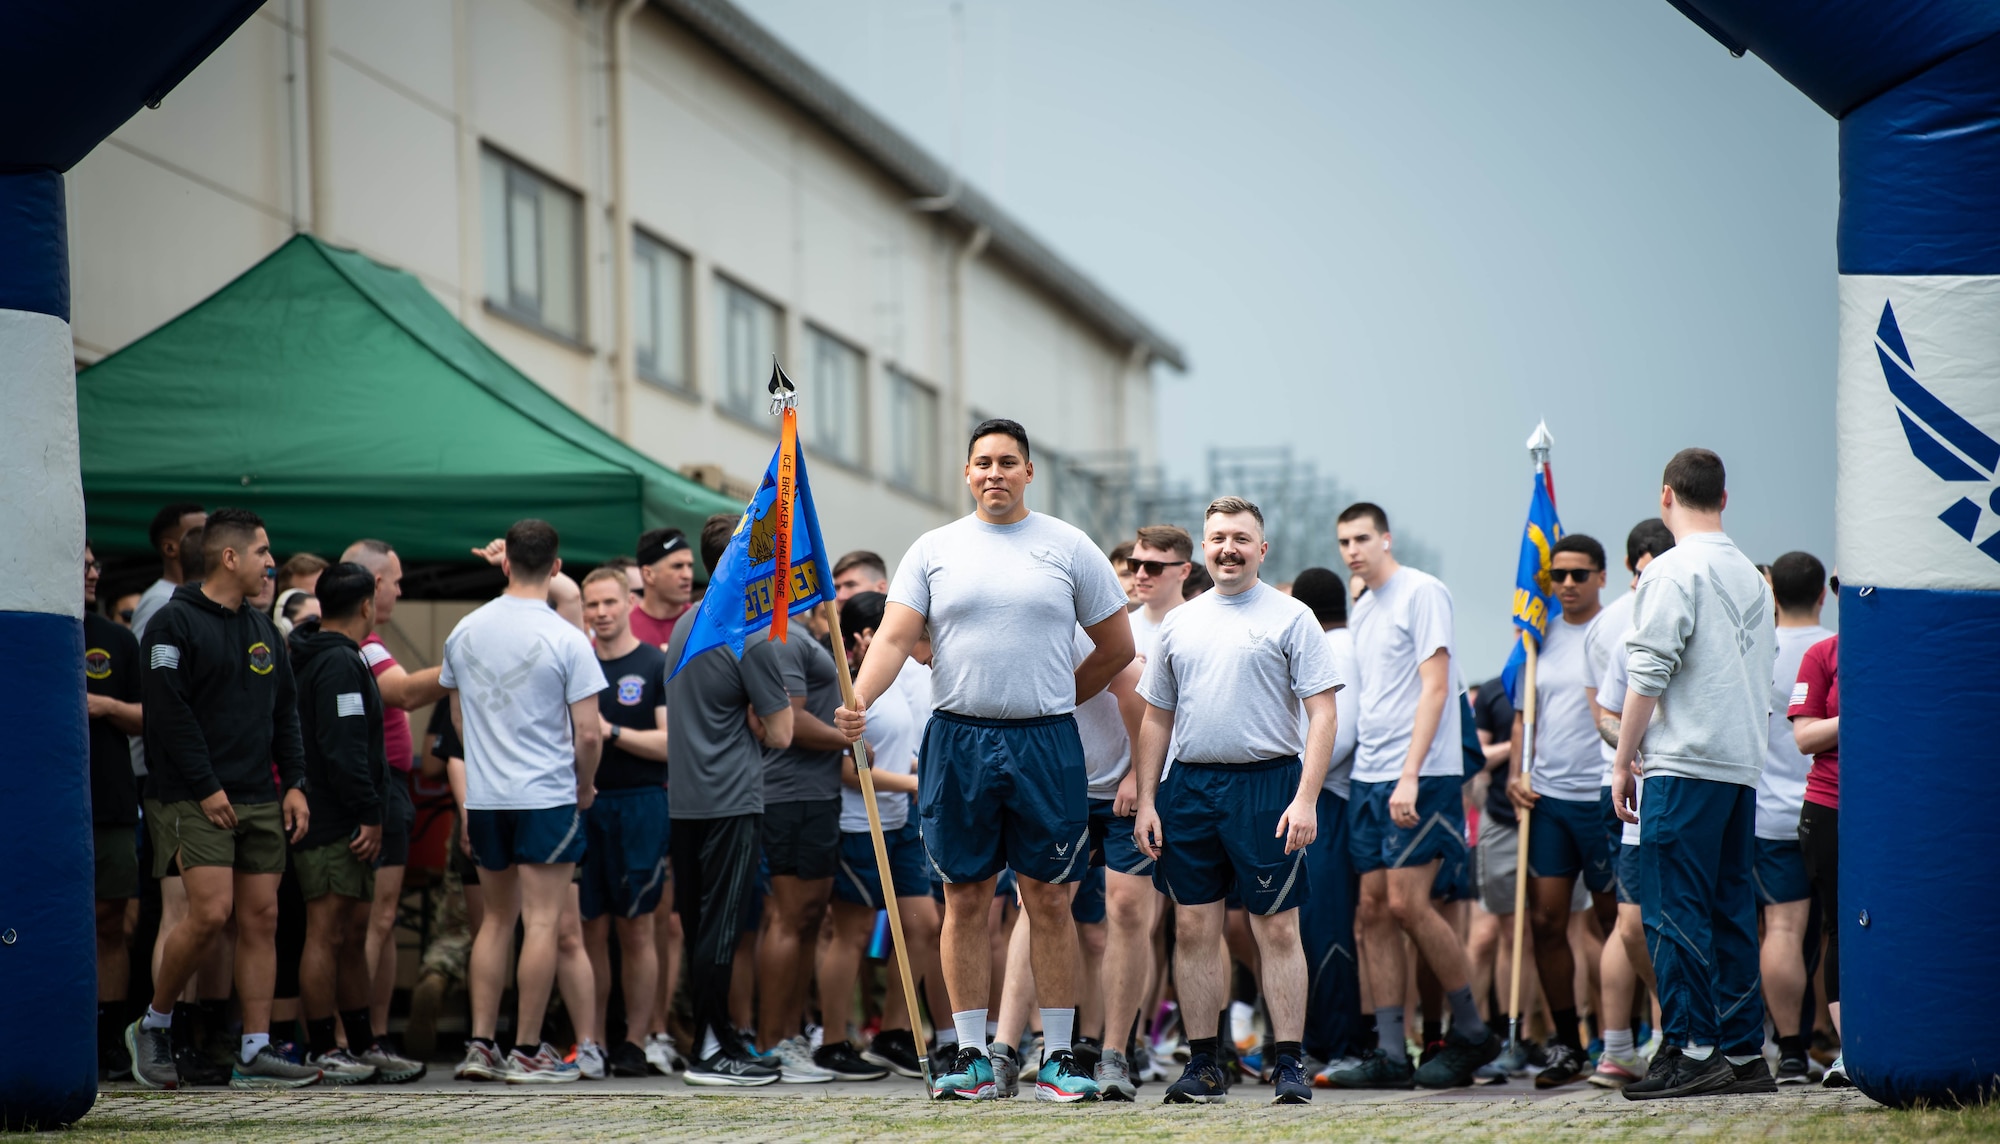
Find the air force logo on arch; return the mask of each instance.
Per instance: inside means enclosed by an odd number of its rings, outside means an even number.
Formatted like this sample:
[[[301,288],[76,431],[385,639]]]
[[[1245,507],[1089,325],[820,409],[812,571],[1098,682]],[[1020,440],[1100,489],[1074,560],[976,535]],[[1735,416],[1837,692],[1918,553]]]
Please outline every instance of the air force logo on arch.
[[[1956,485],[1984,485],[1954,500],[1936,519],[1995,561],[2000,561],[2000,528],[1989,528],[1985,508],[2000,517],[2000,443],[1956,411],[1918,381],[1914,358],[1908,349],[1891,301],[1884,302],[1873,345],[1911,454],[1938,478]]]

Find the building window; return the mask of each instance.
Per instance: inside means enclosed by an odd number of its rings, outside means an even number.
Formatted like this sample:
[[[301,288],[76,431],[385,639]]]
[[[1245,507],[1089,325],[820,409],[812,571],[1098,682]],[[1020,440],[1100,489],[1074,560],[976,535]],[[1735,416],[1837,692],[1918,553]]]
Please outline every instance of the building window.
[[[691,265],[686,255],[637,232],[634,241],[632,314],[635,364],[639,375],[668,388],[692,390],[688,367],[688,281]]]
[[[806,437],[810,449],[855,468],[865,466],[865,440],[864,359],[860,352],[821,329],[809,327],[810,359],[810,387],[804,393]]]
[[[935,499],[939,496],[938,397],[934,389],[893,369],[888,375],[889,476],[892,483],[925,497]]]
[[[492,150],[482,152],[482,187],[487,301],[492,308],[510,317],[575,342],[582,338],[581,210],[579,196]]]
[[[774,359],[780,351],[779,339],[780,315],[776,306],[720,275],[716,278],[721,349],[721,377],[717,391],[724,410],[745,417],[757,417],[767,412],[766,386]]]

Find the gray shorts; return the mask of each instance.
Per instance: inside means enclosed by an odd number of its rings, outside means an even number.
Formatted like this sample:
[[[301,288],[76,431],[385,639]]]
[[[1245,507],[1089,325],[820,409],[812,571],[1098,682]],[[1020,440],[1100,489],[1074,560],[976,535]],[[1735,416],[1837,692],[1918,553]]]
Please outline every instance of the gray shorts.
[[[1476,853],[1477,892],[1480,903],[1489,913],[1499,916],[1511,916],[1515,911],[1515,888],[1518,858],[1518,827],[1495,821],[1491,816],[1482,816]],[[1572,912],[1587,910],[1591,905],[1590,893],[1579,876],[1574,888],[1571,906]]]

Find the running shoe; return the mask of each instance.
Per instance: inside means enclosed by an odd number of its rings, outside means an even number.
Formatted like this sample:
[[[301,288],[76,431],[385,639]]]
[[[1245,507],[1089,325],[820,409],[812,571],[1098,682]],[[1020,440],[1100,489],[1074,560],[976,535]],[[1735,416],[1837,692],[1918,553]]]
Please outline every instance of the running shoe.
[[[1274,1094],[1273,1105],[1288,1105],[1309,1104],[1312,1099],[1312,1087],[1307,1078],[1307,1074],[1301,1063],[1287,1054],[1278,1058],[1273,1077]]]
[[[337,1047],[328,1053],[311,1055],[303,1062],[305,1066],[320,1070],[322,1083],[334,1086],[342,1086],[366,1083],[375,1079],[378,1074],[377,1068],[352,1056],[345,1050]]]
[[[1471,1041],[1455,1029],[1448,1032],[1442,1051],[1428,1063],[1416,1069],[1412,1080],[1420,1087],[1436,1089],[1469,1086],[1472,1082],[1474,1073],[1479,1067],[1496,1059],[1502,1050],[1502,1039],[1482,1026],[1483,1040]]]
[[[536,1085],[570,1083],[580,1080],[582,1075],[578,1065],[565,1061],[555,1048],[543,1041],[532,1054],[518,1046],[508,1054],[506,1061],[509,1068],[503,1078],[508,1084],[532,1084]]]
[[[1608,1052],[1601,1055],[1595,1069],[1589,1078],[1590,1084],[1605,1088],[1618,1088],[1643,1078],[1647,1074],[1649,1066],[1647,1060],[1635,1053],[1632,1057],[1622,1058]]]
[[[997,1090],[993,1065],[986,1054],[969,1046],[960,1046],[952,1063],[933,1080],[933,1091],[937,1097],[970,1100],[991,1100],[996,1098]]]
[[[1070,1103],[1098,1100],[1100,1093],[1092,1072],[1087,1072],[1073,1050],[1059,1050],[1048,1056],[1036,1074],[1034,1092],[1035,1100],[1062,1103]]]
[[[238,1089],[292,1089],[306,1087],[322,1080],[322,1070],[312,1066],[294,1064],[276,1053],[267,1042],[248,1062],[239,1061],[233,1068],[228,1086]]]
[[[1731,1086],[1735,1079],[1734,1071],[1720,1052],[1713,1052],[1706,1060],[1698,1061],[1688,1057],[1676,1046],[1666,1045],[1655,1058],[1646,1077],[1625,1086],[1622,1091],[1627,1100],[1646,1100],[1715,1094]]]
[[[1344,1056],[1328,1062],[1315,1072],[1313,1079],[1314,1087],[1323,1088],[1335,1088],[1331,1078],[1334,1074],[1360,1067],[1364,1059],[1354,1056]]]
[[[813,1053],[813,1063],[839,1081],[862,1082],[881,1080],[889,1075],[889,1069],[866,1061],[853,1048],[849,1042],[845,1040],[822,1046]]]
[[[1732,1079],[1728,1086],[1719,1091],[1723,1094],[1775,1094],[1778,1090],[1777,1083],[1761,1054],[1741,1064],[1730,1064]]]
[[[811,1084],[830,1083],[834,1078],[833,1074],[814,1063],[812,1051],[805,1037],[795,1036],[780,1042],[776,1048],[777,1061],[781,1072],[780,1081],[787,1084]]]
[[[1170,1075],[1164,1060],[1153,1053],[1150,1047],[1143,1041],[1139,1041],[1136,1054],[1130,1061],[1132,1075],[1135,1082],[1141,1084],[1166,1082]]]
[[[355,1056],[355,1059],[376,1069],[376,1082],[382,1084],[400,1084],[412,1082],[426,1075],[427,1067],[425,1063],[401,1055],[388,1042],[378,1039],[370,1049]]]
[[[464,1058],[454,1070],[454,1079],[476,1081],[502,1081],[510,1070],[505,1056],[494,1044],[473,1039],[467,1039]]]
[[[181,1082],[175,1059],[170,1028],[145,1029],[142,1018],[126,1027],[124,1036],[133,1078],[145,1087],[172,1090],[179,1088]]]
[[[687,1068],[687,1063],[680,1053],[671,1033],[657,1032],[648,1035],[644,1048],[644,1055],[651,1068],[662,1075],[672,1075],[675,1071]]]
[[[1018,1094],[1018,1080],[1022,1062],[1019,1053],[1011,1047],[1001,1043],[989,1045],[988,1058],[992,1066],[995,1083],[996,1098],[1015,1098]]]
[[[886,1068],[900,1077],[919,1079],[923,1077],[923,1063],[916,1051],[913,1033],[908,1030],[889,1030],[877,1034],[866,1048],[858,1053],[863,1061]]]
[[[1101,1100],[1119,1102],[1133,1102],[1136,1097],[1136,1087],[1133,1083],[1125,1054],[1113,1049],[1106,1049],[1093,1072]]]
[[[1775,1082],[1779,1085],[1801,1085],[1810,1084],[1812,1080],[1811,1063],[1808,1057],[1802,1054],[1798,1056],[1781,1058],[1775,1073]]]
[[[1442,1038],[1425,1042],[1421,1049],[1414,1053],[1413,1057],[1418,1063],[1419,1068],[1428,1064],[1445,1050],[1445,1042]]]
[[[174,1063],[182,1087],[203,1086],[223,1086],[229,1084],[233,1075],[234,1060],[224,1061],[192,1044],[179,1044],[173,1050]]]
[[[565,1058],[566,1063],[574,1064],[583,1079],[601,1080],[606,1078],[608,1061],[603,1047],[594,1041],[586,1039],[574,1047],[571,1054]]]
[[[1085,1073],[1094,1077],[1096,1066],[1102,1058],[1104,1050],[1100,1042],[1093,1038],[1085,1036],[1077,1036],[1072,1048],[1078,1063]]]
[[[1414,1085],[1414,1070],[1407,1060],[1396,1060],[1377,1047],[1366,1052],[1353,1067],[1332,1073],[1328,1078],[1329,1087],[1340,1089],[1411,1089]]]
[[[929,1076],[933,1081],[951,1072],[955,1066],[959,1051],[959,1046],[955,1041],[932,1045],[929,1055]]]
[[[1501,1054],[1489,1063],[1495,1068],[1499,1070],[1507,1077],[1517,1077],[1526,1075],[1530,1063],[1527,1046],[1517,1041],[1505,1045]]]
[[[1574,1047],[1561,1044],[1551,1044],[1548,1049],[1548,1063],[1535,1077],[1534,1084],[1536,1088],[1545,1090],[1564,1086],[1584,1078],[1592,1072],[1590,1061],[1582,1051]]]
[[[652,1075],[652,1066],[643,1047],[628,1040],[622,1040],[610,1050],[607,1060],[610,1074],[617,1077],[630,1078],[646,1077]]]
[[[780,1069],[745,1052],[733,1053],[719,1048],[712,1056],[689,1062],[682,1074],[683,1083],[693,1086],[714,1087],[757,1087],[776,1083],[780,1077]]]
[[[1835,1056],[1834,1060],[1827,1067],[1822,1082],[1822,1087],[1829,1088],[1843,1088],[1852,1087],[1853,1083],[1844,1066],[1844,1053]]]
[[[1208,1054],[1198,1054],[1190,1058],[1181,1077],[1169,1086],[1163,1102],[1170,1104],[1201,1104],[1226,1102],[1227,1096],[1225,1070]]]

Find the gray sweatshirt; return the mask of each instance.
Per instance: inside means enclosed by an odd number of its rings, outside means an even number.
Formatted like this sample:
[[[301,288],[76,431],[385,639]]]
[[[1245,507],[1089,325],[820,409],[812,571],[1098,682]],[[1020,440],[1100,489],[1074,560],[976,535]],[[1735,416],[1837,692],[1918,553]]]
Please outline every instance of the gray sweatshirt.
[[[1773,598],[1761,574],[1724,533],[1697,533],[1684,538],[1645,568],[1635,598],[1632,633],[1626,640],[1630,686],[1638,695],[1659,696],[1658,714],[1646,732],[1641,749],[1645,774],[1684,777],[1757,786],[1765,759],[1771,698],[1770,680],[1775,654]]]

